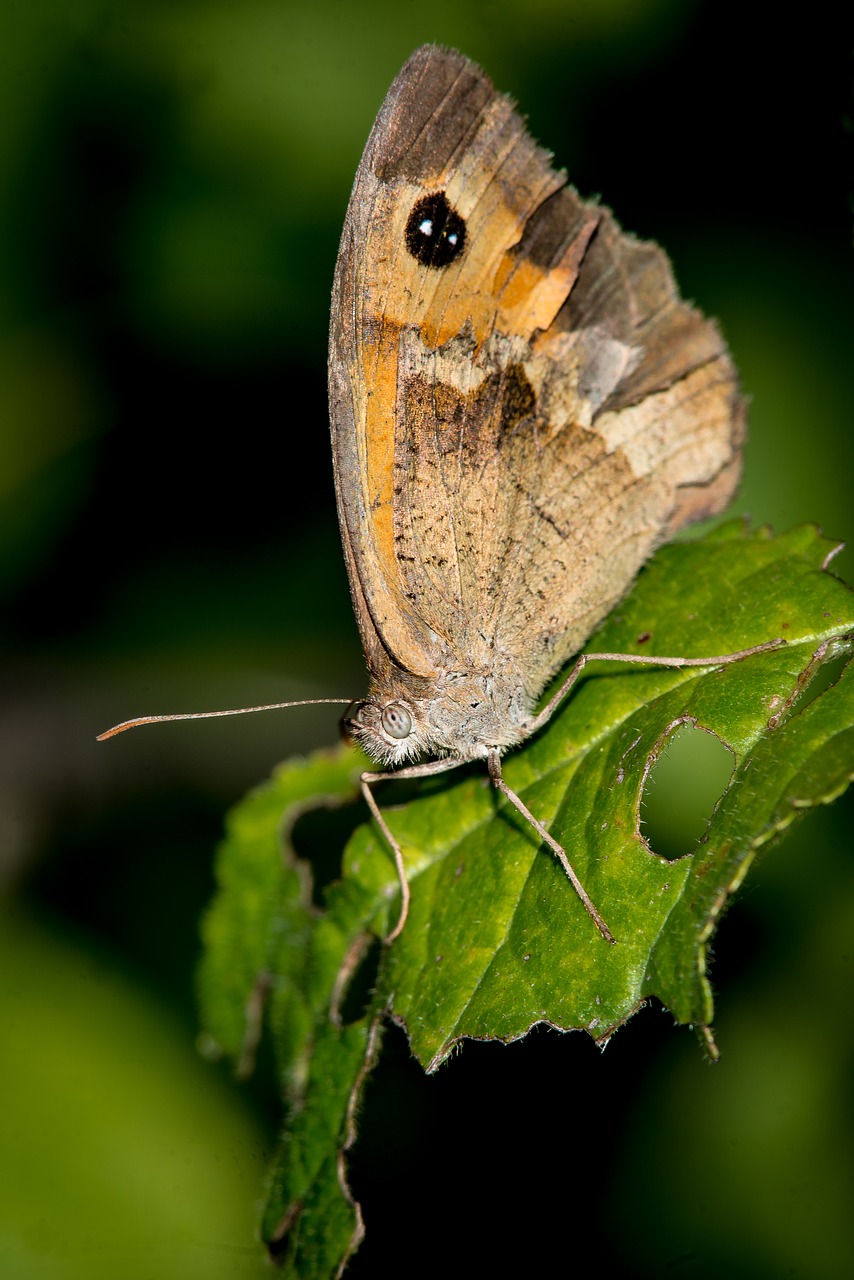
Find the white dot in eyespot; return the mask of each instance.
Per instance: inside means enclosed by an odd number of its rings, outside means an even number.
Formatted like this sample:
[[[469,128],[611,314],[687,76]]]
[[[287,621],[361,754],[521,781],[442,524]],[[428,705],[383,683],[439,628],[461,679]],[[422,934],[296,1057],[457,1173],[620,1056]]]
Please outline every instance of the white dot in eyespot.
[[[458,242],[458,237],[457,233],[450,233],[447,238],[448,243],[455,247]]]
[[[432,219],[424,219],[419,225],[418,230],[425,236],[433,236],[433,223]]]

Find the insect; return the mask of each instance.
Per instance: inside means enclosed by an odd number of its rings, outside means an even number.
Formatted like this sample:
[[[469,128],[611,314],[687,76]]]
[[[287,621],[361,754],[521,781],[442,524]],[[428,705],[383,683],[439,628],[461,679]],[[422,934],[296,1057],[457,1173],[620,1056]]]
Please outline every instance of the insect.
[[[455,51],[426,45],[415,52],[392,84],[364,150],[347,211],[335,274],[329,349],[329,385],[336,492],[345,560],[370,679],[369,693],[345,712],[343,727],[383,768],[362,775],[362,793],[395,858],[402,906],[387,942],[401,934],[411,900],[403,855],[378,806],[371,787],[388,778],[421,778],[484,759],[493,783],[551,847],[603,938],[615,939],[572,868],[567,853],[503,779],[500,757],[543,727],[590,660],[616,660],[671,667],[719,665],[783,643],[776,640],[733,654],[693,658],[584,653],[546,706],[536,709],[542,691],[621,598],[652,551],[687,523],[722,511],[739,480],[745,412],[733,365],[716,325],[680,299],[665,252],[622,232],[606,207],[582,200],[531,137],[514,107],[477,66]],[[140,723],[238,712],[146,717],[115,726],[103,738]]]

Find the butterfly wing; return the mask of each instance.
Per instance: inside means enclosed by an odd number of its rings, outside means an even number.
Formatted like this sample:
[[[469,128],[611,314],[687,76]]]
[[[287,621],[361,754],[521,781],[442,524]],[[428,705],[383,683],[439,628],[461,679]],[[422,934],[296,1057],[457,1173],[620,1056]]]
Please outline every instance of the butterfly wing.
[[[514,108],[474,64],[453,51],[425,45],[412,56],[389,90],[361,160],[346,218],[335,279],[330,347],[330,398],[339,513],[350,581],[369,668],[375,677],[389,665],[418,677],[490,664],[498,650],[516,663],[532,698],[627,589],[654,546],[688,521],[716,512],[729,500],[738,475],[744,415],[733,368],[716,327],[679,299],[665,253],[622,233],[607,209],[582,201],[531,138]]]

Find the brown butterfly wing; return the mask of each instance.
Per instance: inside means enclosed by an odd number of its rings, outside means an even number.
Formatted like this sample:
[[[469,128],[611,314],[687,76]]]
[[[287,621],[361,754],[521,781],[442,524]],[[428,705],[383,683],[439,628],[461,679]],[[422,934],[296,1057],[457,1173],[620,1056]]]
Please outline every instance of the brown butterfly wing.
[[[679,299],[664,252],[621,233],[608,210],[581,201],[530,137],[512,105],[471,62],[448,50],[425,46],[413,55],[393,84],[364,152],[347,215],[336,274],[330,347],[332,424],[339,511],[351,584],[369,667],[375,678],[391,664],[417,676],[488,668],[499,652],[514,661],[532,698],[622,595],[655,545],[687,521],[722,509],[737,479],[743,413],[733,370],[717,328]],[[458,242],[425,257],[417,235],[445,210]]]

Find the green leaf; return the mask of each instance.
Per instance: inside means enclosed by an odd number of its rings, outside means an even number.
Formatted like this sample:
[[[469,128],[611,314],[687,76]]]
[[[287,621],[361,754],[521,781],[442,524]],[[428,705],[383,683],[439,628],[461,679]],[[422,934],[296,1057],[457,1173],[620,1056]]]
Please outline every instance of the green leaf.
[[[611,947],[601,938],[561,868],[533,830],[475,767],[425,781],[405,808],[390,808],[402,783],[389,783],[378,795],[387,821],[403,849],[413,896],[404,933],[383,953],[367,1008],[350,1021],[342,1015],[353,974],[363,975],[368,937],[383,938],[398,918],[399,892],[391,854],[371,824],[356,829],[344,853],[341,878],[327,890],[325,914],[312,907],[311,878],[285,838],[314,788],[324,805],[353,798],[362,761],[344,749],[279,769],[273,781],[235,810],[220,860],[220,892],[208,918],[202,983],[208,1025],[214,1038],[244,1065],[258,1029],[259,992],[270,990],[269,1019],[291,1114],[264,1224],[265,1238],[278,1245],[287,1231],[286,1275],[331,1276],[360,1239],[361,1219],[345,1184],[343,1154],[352,1141],[354,1108],[376,1050],[378,1021],[387,1012],[406,1027],[413,1051],[427,1070],[435,1070],[463,1037],[517,1039],[537,1023],[587,1031],[602,1043],[651,995],[660,998],[680,1022],[696,1024],[712,1051],[712,998],[706,974],[707,943],[722,911],[756,855],[811,806],[835,798],[854,774],[854,690],[848,669],[818,695],[820,672],[851,650],[854,597],[825,567],[834,547],[807,526],[777,538],[730,523],[703,541],[672,545],[659,554],[586,650],[688,656],[725,654],[782,636],[787,647],[719,667],[670,669],[593,664],[545,729],[506,760],[505,779],[564,846],[579,877],[618,941]],[[670,861],[651,850],[640,829],[641,804],[648,776],[674,733],[687,722],[716,735],[732,753],[732,775],[697,850]]]
[[[252,792],[230,815],[217,863],[219,891],[203,923],[204,953],[199,975],[199,994],[210,1050],[231,1055],[241,1076],[251,1070],[264,1015],[271,1026],[284,1096],[290,1109],[288,1127],[273,1173],[261,1231],[272,1252],[287,1259],[283,1274],[327,1276],[358,1245],[362,1235],[361,1216],[344,1182],[339,1157],[353,1137],[350,1116],[377,1047],[380,1021],[371,1014],[345,1027],[335,1010],[335,994],[349,957],[357,957],[367,921],[377,907],[353,886],[338,892],[338,912],[325,916],[312,906],[312,879],[307,867],[296,858],[290,840],[294,824],[307,809],[340,804],[356,795],[359,775],[368,762],[353,751],[318,752],[309,761],[293,761],[277,769],[269,783]]]

